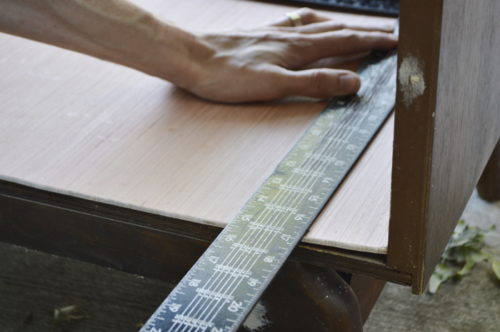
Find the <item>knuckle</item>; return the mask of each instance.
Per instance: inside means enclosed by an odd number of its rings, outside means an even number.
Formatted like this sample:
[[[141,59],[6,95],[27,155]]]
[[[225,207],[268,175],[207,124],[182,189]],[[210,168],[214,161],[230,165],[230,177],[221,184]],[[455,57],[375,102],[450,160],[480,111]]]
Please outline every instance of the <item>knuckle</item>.
[[[279,31],[269,31],[263,32],[256,37],[257,41],[262,42],[269,42],[282,41],[286,41],[287,38],[285,38],[286,34],[278,30]]]
[[[259,41],[264,41],[264,42],[273,40],[275,35],[275,34],[276,33],[267,31],[268,32],[263,32],[259,35],[258,35],[256,39]]]
[[[323,91],[328,79],[328,75],[325,71],[321,70],[316,70],[318,71],[313,72],[310,77],[310,86],[314,92],[318,94],[322,92]]]
[[[339,30],[341,30],[348,29],[348,25],[347,24],[342,22],[338,22],[332,21],[332,28]]]
[[[317,16],[316,12],[310,8],[304,7],[300,9],[299,8],[298,12],[304,24],[308,24],[313,22],[316,20]]]
[[[344,41],[348,43],[356,43],[360,42],[362,38],[359,32],[356,32],[352,30],[342,30],[343,36]]]
[[[305,48],[311,47],[312,45],[312,41],[310,37],[306,35],[305,35],[298,34],[288,35],[286,41],[288,46],[293,50],[302,50]]]
[[[283,96],[288,95],[293,90],[293,86],[291,81],[288,77],[287,75],[280,71],[272,71],[268,73],[269,82],[271,87],[272,93],[280,97]]]

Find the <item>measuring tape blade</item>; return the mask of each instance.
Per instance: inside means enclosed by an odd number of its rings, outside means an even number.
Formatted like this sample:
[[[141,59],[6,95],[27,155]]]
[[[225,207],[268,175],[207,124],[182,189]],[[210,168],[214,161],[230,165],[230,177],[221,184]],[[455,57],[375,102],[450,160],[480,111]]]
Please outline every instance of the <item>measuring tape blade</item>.
[[[141,329],[140,332],[181,332],[194,331],[223,332],[236,331],[285,261],[374,136],[394,107],[396,83],[396,55],[390,55],[364,67],[360,72],[363,84],[358,95],[348,99],[342,98],[333,100],[310,126],[269,177],[243,207],[238,214],[224,229]]]

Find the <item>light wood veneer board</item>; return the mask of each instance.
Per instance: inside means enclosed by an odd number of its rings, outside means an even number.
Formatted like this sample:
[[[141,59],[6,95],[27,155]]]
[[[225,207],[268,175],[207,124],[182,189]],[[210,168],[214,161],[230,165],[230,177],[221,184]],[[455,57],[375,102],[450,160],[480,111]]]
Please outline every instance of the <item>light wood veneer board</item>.
[[[311,121],[324,107],[326,103],[303,100],[261,104],[223,105],[202,101],[160,80],[129,69],[68,51],[7,35],[0,35],[0,178],[47,190],[128,207],[193,222],[223,227],[231,219],[297,140]],[[392,119],[385,126],[346,181],[305,237],[305,242],[375,253],[386,253],[388,233],[393,125]],[[158,15],[189,29],[214,29],[257,26],[283,15],[290,7],[244,1],[141,1],[139,3]],[[363,20],[377,20],[377,18],[334,13],[339,18]]]

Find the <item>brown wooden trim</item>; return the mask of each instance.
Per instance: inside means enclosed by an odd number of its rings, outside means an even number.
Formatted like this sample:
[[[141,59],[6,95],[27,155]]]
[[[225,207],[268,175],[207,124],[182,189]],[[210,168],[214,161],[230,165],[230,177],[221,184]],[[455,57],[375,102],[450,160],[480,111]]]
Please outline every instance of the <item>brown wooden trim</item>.
[[[177,282],[209,245],[209,241],[192,238],[187,239],[183,236],[154,227],[149,227],[125,220],[61,207],[12,196],[0,195],[0,241],[11,243],[46,252],[69,257],[117,269],[127,272],[164,280],[173,283]]]
[[[393,166],[391,202],[391,215],[389,233],[388,266],[412,275],[416,274],[423,256],[425,233],[425,221],[427,217],[427,206],[430,184],[431,161],[434,127],[434,114],[436,103],[436,98],[442,9],[442,0],[422,0],[418,1],[402,0],[400,12],[400,43],[398,47],[398,68],[401,69],[402,62],[412,58],[416,59],[422,71],[426,87],[423,94],[409,101],[398,81],[396,103]],[[414,291],[421,292],[422,286],[414,284]]]
[[[124,208],[59,194],[5,181],[0,181],[0,240],[31,248],[111,267],[128,272],[173,282],[178,281],[220,232],[219,228],[197,224]],[[326,266],[350,272],[361,273],[404,284],[410,284],[409,276],[387,268],[385,264],[385,256],[355,252],[313,245],[301,244],[292,254],[291,259],[321,266]]]
[[[356,252],[329,247],[325,247],[305,244],[302,244],[296,248],[291,257],[293,259],[324,267],[333,267],[342,271],[355,274],[361,274],[388,281],[405,285],[411,285],[411,275],[393,269],[386,264],[386,255],[378,255]]]

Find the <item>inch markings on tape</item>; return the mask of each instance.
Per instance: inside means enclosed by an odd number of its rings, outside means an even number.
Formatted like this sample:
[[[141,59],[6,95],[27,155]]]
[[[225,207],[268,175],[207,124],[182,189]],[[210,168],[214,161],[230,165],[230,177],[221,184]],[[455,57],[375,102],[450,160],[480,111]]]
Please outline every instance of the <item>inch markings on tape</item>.
[[[375,57],[359,71],[363,84],[357,96],[332,100],[323,112],[316,118],[296,144],[235,217],[225,228],[145,324],[140,332],[225,332],[236,331],[292,251],[373,138],[394,107],[396,84],[396,55]]]

